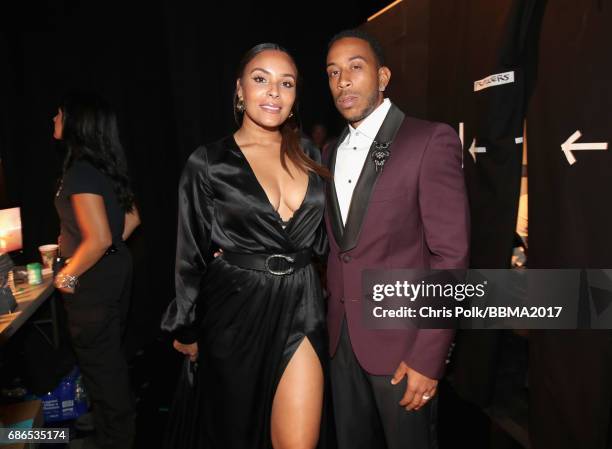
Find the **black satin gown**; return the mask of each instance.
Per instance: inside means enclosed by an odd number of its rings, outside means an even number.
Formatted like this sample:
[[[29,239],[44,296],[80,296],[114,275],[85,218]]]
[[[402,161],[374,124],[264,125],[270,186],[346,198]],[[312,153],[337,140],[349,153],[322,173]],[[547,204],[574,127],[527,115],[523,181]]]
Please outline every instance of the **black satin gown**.
[[[321,256],[326,250],[327,241],[322,221],[324,206],[324,180],[310,172],[306,195],[301,206],[285,224],[270,202],[233,137],[229,136],[213,144],[198,148],[188,160],[179,185],[179,220],[176,267],[176,298],[168,307],[161,328],[175,333],[183,343],[198,341],[200,382],[198,408],[201,427],[195,447],[227,449],[268,449],[272,447],[270,434],[271,412],[275,391],[287,364],[304,338],[309,340],[326,371],[327,343],[324,307],[319,278],[312,264],[283,277],[230,265],[221,256],[207,263],[210,251],[219,248],[235,253],[289,253],[309,248]],[[304,139],[301,146],[313,160],[320,161],[319,150]]]

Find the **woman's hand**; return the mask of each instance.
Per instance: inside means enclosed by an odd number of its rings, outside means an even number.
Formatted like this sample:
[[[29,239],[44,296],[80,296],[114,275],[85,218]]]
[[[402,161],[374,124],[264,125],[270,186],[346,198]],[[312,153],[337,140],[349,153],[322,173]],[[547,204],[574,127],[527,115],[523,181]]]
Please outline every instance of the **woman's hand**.
[[[173,345],[174,349],[188,357],[193,362],[197,360],[198,356],[198,343],[186,344],[181,343],[177,340],[174,340]]]
[[[141,223],[141,222],[138,210],[134,204],[132,211],[125,214],[124,219],[124,231],[122,235],[122,240],[126,241],[132,233]]]
[[[76,286],[77,286],[78,278],[69,274],[61,272],[55,276],[53,280],[53,284],[57,290],[63,293],[68,294],[74,294]]]
[[[70,294],[74,294],[75,290],[74,288],[70,288],[65,287],[61,288],[57,288],[60,292]]]

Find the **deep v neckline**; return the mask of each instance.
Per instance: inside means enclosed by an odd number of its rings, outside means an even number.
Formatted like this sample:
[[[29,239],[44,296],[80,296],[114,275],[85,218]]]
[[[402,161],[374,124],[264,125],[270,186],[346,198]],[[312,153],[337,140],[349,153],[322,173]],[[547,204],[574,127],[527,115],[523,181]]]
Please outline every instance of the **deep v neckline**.
[[[281,222],[287,226],[281,228],[286,231],[289,228],[293,221],[293,219],[304,206],[311,187],[311,178],[310,173],[307,173],[307,187],[299,207],[295,209],[291,217],[286,220],[279,214],[277,209],[275,209],[268,195],[252,167],[248,159],[238,144],[234,135],[232,134],[231,138],[234,145],[242,159],[244,160],[248,170],[263,197],[264,201],[271,211],[278,219]]]

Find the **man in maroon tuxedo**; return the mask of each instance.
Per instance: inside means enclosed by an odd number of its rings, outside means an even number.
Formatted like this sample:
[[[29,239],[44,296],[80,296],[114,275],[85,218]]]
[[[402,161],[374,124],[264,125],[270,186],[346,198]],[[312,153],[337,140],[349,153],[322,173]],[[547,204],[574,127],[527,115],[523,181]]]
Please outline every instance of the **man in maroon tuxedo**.
[[[449,330],[423,329],[376,330],[365,328],[362,317],[361,277],[363,269],[397,269],[408,268],[465,269],[468,263],[469,222],[468,205],[461,165],[461,144],[455,132],[448,126],[407,117],[383,95],[392,73],[385,65],[380,45],[370,36],[358,30],[348,30],[334,37],[330,43],[327,58],[327,70],[331,92],[337,108],[349,124],[334,145],[329,145],[324,157],[334,177],[328,186],[326,222],[330,243],[327,277],[329,294],[328,321],[330,340],[332,389],[338,439],[340,449],[388,449],[436,447],[436,392],[438,380],[442,375],[453,333]]]

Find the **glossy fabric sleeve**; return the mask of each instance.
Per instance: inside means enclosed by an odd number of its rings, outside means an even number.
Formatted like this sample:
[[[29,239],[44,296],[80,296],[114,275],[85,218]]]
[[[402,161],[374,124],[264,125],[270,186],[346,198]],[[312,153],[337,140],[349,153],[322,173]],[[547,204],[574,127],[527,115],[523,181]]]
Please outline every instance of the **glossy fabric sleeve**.
[[[318,262],[322,263],[326,263],[329,247],[326,230],[325,223],[321,216],[321,222],[316,231],[315,238],[312,248],[313,253]],[[305,153],[313,160],[319,164],[321,164],[322,155],[320,150],[311,141],[304,139],[302,143]],[[315,173],[311,173],[310,176],[319,176]]]
[[[315,240],[313,244],[312,250],[315,257],[319,262],[324,263],[326,262],[329,251],[329,244],[327,236],[325,224],[323,220],[322,220],[320,225],[316,232],[315,236]]]
[[[212,193],[208,177],[208,170],[206,152],[205,147],[200,147],[189,157],[179,183],[179,192],[177,240],[175,275],[175,288],[176,296],[167,309],[162,322],[162,329],[174,333],[176,339],[183,343],[194,343],[197,339],[199,330],[196,321],[196,306],[200,293],[200,287],[206,268],[205,259],[211,245],[211,227],[213,212],[213,204]]]

